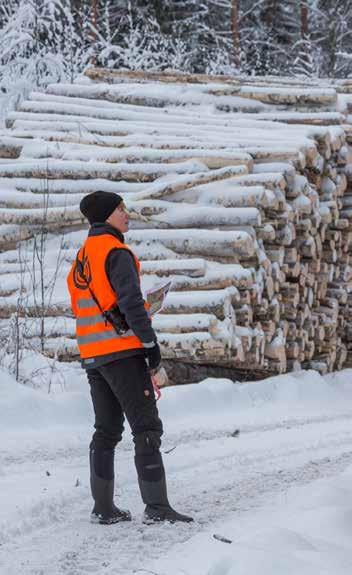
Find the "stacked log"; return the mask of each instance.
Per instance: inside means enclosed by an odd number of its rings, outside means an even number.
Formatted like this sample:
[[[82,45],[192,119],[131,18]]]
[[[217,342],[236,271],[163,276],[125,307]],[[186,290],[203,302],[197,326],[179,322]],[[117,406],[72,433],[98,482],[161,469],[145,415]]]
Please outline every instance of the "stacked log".
[[[45,230],[48,245],[45,255],[46,275],[56,275],[49,302],[44,306],[46,331],[45,353],[63,359],[77,359],[73,322],[62,281],[85,235],[84,222],[77,206],[87,192],[102,189],[123,193],[133,221],[127,241],[142,260],[143,288],[147,289],[166,278],[172,278],[172,289],[162,313],[154,319],[166,364],[176,381],[197,377],[192,366],[199,366],[200,377],[207,373],[232,373],[236,378],[310,368],[325,373],[352,363],[351,301],[352,179],[349,144],[351,138],[349,84],[316,83],[313,87],[288,79],[261,79],[139,75],[90,70],[91,83],[51,85],[45,93],[34,93],[8,117],[7,128],[0,135],[0,293],[3,322],[18,309],[19,293],[26,317],[26,338],[34,344],[40,333],[36,290],[30,270],[37,254],[34,239]],[[338,102],[342,91],[344,107]],[[59,252],[60,266],[54,260]]]

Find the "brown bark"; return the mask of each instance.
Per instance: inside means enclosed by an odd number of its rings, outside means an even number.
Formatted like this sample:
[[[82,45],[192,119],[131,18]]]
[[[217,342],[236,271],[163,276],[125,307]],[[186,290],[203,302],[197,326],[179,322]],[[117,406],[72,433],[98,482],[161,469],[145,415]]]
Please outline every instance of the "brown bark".
[[[240,58],[239,51],[240,53],[239,44],[239,0],[232,0],[231,5],[231,29],[232,35],[233,51],[233,55],[235,66],[239,66],[240,62]]]
[[[301,0],[300,6],[301,18],[301,36],[302,40],[304,40],[308,38],[309,31],[308,16],[308,6],[306,0]]]
[[[98,0],[92,0],[92,24],[96,30],[97,27],[98,9],[97,3],[98,5]]]
[[[309,56],[307,50],[307,42],[309,33],[308,12],[308,7],[307,0],[301,0],[300,5],[300,14],[301,36],[302,45],[301,52],[301,56],[306,63],[310,62],[309,61]]]

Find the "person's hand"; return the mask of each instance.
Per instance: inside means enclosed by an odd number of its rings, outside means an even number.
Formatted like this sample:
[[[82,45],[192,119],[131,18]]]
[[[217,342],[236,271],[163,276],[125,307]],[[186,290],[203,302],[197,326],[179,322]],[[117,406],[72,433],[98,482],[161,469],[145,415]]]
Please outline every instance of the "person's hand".
[[[160,366],[161,364],[161,356],[159,344],[156,341],[152,347],[146,347],[145,350],[146,358],[148,362],[149,369],[154,372],[156,372]]]

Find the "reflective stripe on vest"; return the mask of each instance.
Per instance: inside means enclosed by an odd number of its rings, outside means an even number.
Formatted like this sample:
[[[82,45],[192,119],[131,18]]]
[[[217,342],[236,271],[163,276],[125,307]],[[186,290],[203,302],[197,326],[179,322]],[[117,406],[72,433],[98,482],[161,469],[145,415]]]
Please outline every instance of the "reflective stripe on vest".
[[[81,317],[76,318],[76,327],[91,327],[103,323],[110,327],[111,325],[105,318],[102,314],[96,314],[96,315]],[[110,339],[129,336],[134,334],[131,328],[123,334],[119,336],[113,328],[112,332],[108,331],[109,332],[100,332],[96,335],[101,335],[102,333],[106,333],[107,337],[111,333],[114,335],[105,338],[105,339]],[[80,343],[92,343],[93,341],[92,339],[83,341],[87,336],[78,336],[77,341]],[[102,341],[104,338],[96,337],[95,341]],[[93,333],[88,336],[95,335],[94,333]],[[152,345],[154,346],[154,342]]]
[[[81,327],[92,326],[99,323],[106,322],[105,318],[100,314],[95,315],[83,317],[78,317],[76,321],[76,323],[77,327]]]
[[[83,299],[78,299],[77,301],[77,305],[79,309],[88,309],[92,308],[97,307],[97,305],[95,301],[91,298],[85,298]]]
[[[132,330],[128,330],[124,335],[120,336],[113,330],[110,331],[93,333],[88,335],[82,336],[77,336],[77,341],[79,345],[82,345],[94,343],[110,340],[116,339],[120,339],[126,337],[133,336],[134,334]]]

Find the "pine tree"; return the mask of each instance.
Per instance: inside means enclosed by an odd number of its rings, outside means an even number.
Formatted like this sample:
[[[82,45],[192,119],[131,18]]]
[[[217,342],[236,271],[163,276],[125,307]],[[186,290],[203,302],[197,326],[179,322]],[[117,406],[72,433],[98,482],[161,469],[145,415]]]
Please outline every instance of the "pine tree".
[[[73,81],[78,72],[82,70],[89,57],[89,50],[85,44],[83,38],[78,34],[76,22],[70,0],[19,0],[17,4],[13,0],[10,5],[0,9],[3,26],[0,29],[0,89],[4,96],[2,104],[3,110],[13,107],[21,97],[25,96],[33,87],[46,85],[51,82],[66,80]]]
[[[344,0],[312,0],[311,9],[314,21],[314,43],[321,49],[322,57],[320,74],[324,75],[342,77],[346,76],[352,73],[352,62],[351,58],[352,46],[352,7],[351,3]]]
[[[22,92],[32,85],[46,85],[49,81],[72,80],[89,60],[98,64],[123,69],[161,70],[171,68],[189,72],[226,73],[246,72],[252,74],[291,74],[345,76],[352,73],[352,3],[341,0],[256,0],[165,0],[7,0],[6,5],[0,6],[0,88],[11,91],[11,85],[21,85]]]
[[[311,76],[315,73],[314,52],[314,48],[312,44],[310,36],[309,23],[310,19],[309,18],[310,14],[309,7],[307,0],[300,0],[300,39],[296,44],[295,48],[296,56],[293,67],[294,67],[294,73],[298,75]]]
[[[2,82],[10,68],[12,75],[38,85],[44,85],[51,81],[58,81],[68,76],[72,78],[82,66],[85,59],[82,39],[76,31],[76,26],[70,0],[20,0],[18,7],[10,12],[2,10],[4,24],[0,31],[0,78]]]
[[[264,0],[255,4],[250,0],[245,0],[241,3],[240,18],[241,47],[246,59],[246,70],[261,74],[284,72],[287,73],[292,72],[292,47],[300,36],[299,0],[288,0],[284,2],[277,0]]]

